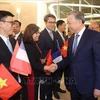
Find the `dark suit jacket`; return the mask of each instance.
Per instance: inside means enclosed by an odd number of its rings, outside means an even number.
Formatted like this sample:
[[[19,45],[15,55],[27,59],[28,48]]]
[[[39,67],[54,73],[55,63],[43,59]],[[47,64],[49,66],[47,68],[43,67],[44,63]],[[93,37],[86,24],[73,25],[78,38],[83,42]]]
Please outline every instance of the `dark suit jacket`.
[[[1,45],[0,50],[0,65],[2,62],[9,71],[11,70],[9,70],[10,62],[12,55],[4,41],[3,41],[1,37],[0,38],[0,47]],[[12,46],[14,49],[14,45],[15,45],[13,41],[11,40],[13,39],[10,39]]]
[[[73,73],[74,81],[78,90],[81,94],[84,94],[93,93],[94,88],[95,89],[99,89],[100,91],[100,33],[97,32],[92,30],[86,29],[85,30],[78,45],[75,56],[73,56],[72,52],[72,48],[74,37],[74,33],[69,40],[68,49],[68,57],[62,61],[63,62],[58,63],[59,68],[61,68],[61,64],[63,68],[64,64],[65,65],[69,63],[70,65],[70,73]],[[72,75],[69,79],[69,83],[67,84],[73,84],[73,80]]]
[[[24,43],[25,45],[26,51],[28,55],[29,60],[32,68],[34,71],[34,73],[37,73],[34,75],[39,76],[39,74],[42,70],[43,72],[43,67],[41,66],[41,62],[40,57],[41,59],[41,54],[36,46],[36,44],[34,43]]]
[[[86,29],[83,34],[80,41],[76,51],[75,57],[74,58],[72,52],[72,48],[74,36],[73,34],[69,40],[68,54],[70,65],[70,72],[73,73],[73,74],[75,78],[76,86],[79,92],[83,94],[92,93],[94,89],[94,88],[99,89],[100,89],[100,33],[98,33],[98,32],[87,29]]]
[[[60,48],[62,47],[64,43],[61,36],[60,35],[58,31],[56,31],[55,34],[57,40],[58,40]]]
[[[58,70],[58,75],[59,75],[61,71],[62,74],[64,71],[64,82],[67,89],[68,90],[69,90],[68,87],[69,87],[68,82],[69,75],[70,73],[70,69],[68,65],[63,69],[61,70],[62,69]],[[57,30],[55,34],[57,40],[58,40],[60,47],[60,49],[63,45],[64,44],[62,39],[59,33],[58,32]],[[66,41],[68,39],[66,36]],[[62,77],[62,75],[60,76],[61,77]],[[64,38],[65,38],[65,37],[64,36]],[[58,76],[58,77],[59,77],[59,76]]]
[[[51,48],[52,52],[53,54],[57,49],[56,43],[55,32],[53,31],[54,40],[52,40],[47,30],[45,28],[40,34],[39,42],[39,46],[42,52],[42,59],[43,57],[44,59]]]
[[[11,71],[10,72],[9,66],[10,68],[10,62],[12,55],[7,46],[1,37],[0,38],[0,47],[1,45],[0,50],[0,64],[4,64],[4,65],[8,70],[14,77],[17,81],[18,76],[17,75],[17,74]],[[18,99],[19,95],[20,94],[15,94],[14,96],[9,99],[10,100],[18,100],[19,98]],[[11,37],[10,40],[10,41],[13,48],[14,48],[15,43]],[[5,74],[5,73],[4,72],[4,74]],[[18,93],[18,92],[17,91],[17,93]]]
[[[23,33],[21,32],[17,38],[19,44],[20,44],[22,39],[23,39]]]

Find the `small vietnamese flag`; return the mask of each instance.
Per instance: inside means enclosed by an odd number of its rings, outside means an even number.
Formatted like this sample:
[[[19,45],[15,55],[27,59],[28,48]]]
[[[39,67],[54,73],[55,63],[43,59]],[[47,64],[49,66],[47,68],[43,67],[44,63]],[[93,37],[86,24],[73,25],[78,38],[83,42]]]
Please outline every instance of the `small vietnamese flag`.
[[[46,56],[46,61],[47,59],[46,65],[48,66],[52,64],[52,59],[51,52],[51,48]]]
[[[11,97],[18,91],[22,88],[20,85],[14,78],[10,73],[5,67],[3,64],[0,64],[0,98],[4,99],[2,100],[7,100]]]
[[[68,45],[68,41],[67,39],[61,49],[61,53],[65,59],[66,56],[67,58],[67,51]]]

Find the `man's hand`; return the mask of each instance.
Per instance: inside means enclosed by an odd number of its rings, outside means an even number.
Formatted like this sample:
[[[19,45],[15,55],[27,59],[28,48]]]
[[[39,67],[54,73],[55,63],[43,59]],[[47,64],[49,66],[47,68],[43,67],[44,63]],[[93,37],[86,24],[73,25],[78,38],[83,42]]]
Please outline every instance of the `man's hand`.
[[[41,63],[43,64],[46,63],[46,59],[41,59]]]
[[[54,73],[58,68],[56,64],[52,64],[48,67],[50,67],[50,72]]]
[[[100,97],[100,90],[96,89],[94,89],[94,97],[96,98]]]
[[[56,64],[52,64],[48,66],[44,66],[44,70],[50,72],[54,73],[58,68]]]

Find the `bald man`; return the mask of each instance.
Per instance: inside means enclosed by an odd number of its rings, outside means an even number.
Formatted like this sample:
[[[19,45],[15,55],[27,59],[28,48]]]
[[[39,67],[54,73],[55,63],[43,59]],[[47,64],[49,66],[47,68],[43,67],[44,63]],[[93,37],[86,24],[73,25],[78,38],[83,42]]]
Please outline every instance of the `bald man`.
[[[91,22],[90,26],[89,24],[89,29],[90,29],[100,32],[100,27],[99,22],[95,21],[96,22]]]

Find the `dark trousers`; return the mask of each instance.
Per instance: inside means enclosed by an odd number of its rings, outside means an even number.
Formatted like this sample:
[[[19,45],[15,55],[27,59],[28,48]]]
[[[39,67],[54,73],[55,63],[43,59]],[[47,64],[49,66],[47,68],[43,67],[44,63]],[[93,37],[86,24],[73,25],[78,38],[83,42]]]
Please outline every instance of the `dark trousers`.
[[[48,76],[50,75],[42,74],[42,77],[40,83],[40,100],[52,100],[52,86],[53,88],[52,84],[53,78],[52,80],[52,75]]]
[[[70,91],[70,66],[68,64],[64,69],[64,82],[67,90]]]
[[[14,95],[9,99],[7,100],[20,100],[20,93],[19,92]],[[0,98],[0,100],[4,100],[2,99]]]
[[[20,92],[19,91],[14,95],[8,100],[20,100]]]
[[[97,100],[97,98],[94,98],[93,93],[84,94],[80,94],[77,89],[76,86],[72,86],[71,89],[71,100]]]
[[[60,70],[57,70],[54,74],[53,80],[54,78],[53,85],[53,91],[56,92],[60,89],[60,82],[62,77],[63,71],[63,69],[58,69]]]
[[[23,76],[22,79],[22,100],[28,100],[28,93],[27,84],[27,80],[28,78]]]
[[[39,85],[39,81],[38,79],[34,85],[35,86],[34,89],[35,87],[34,93],[35,91],[35,97],[34,95],[35,99],[36,100],[38,100],[38,93]]]

